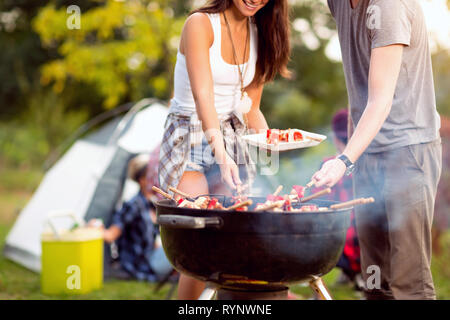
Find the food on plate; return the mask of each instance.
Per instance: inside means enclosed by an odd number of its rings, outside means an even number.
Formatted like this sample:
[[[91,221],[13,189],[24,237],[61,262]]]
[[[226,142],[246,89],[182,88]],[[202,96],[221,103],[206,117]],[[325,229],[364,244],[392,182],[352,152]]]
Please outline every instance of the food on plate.
[[[267,143],[268,144],[272,144],[276,145],[281,142],[294,142],[303,141],[304,139],[303,135],[300,130],[296,129],[289,129],[285,130],[277,129],[267,129],[266,135]]]

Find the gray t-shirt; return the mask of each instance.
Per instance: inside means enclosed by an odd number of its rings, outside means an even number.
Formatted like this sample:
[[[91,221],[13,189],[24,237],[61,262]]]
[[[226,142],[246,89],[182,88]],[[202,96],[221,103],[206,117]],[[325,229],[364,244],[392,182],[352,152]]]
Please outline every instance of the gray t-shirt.
[[[357,6],[352,9],[350,0],[328,0],[328,4],[336,22],[341,47],[344,70],[353,123],[357,125],[366,107],[368,99],[368,84],[371,49],[396,44],[401,44],[405,45],[399,77],[390,114],[377,135],[366,151],[370,153],[385,151],[409,145],[429,142],[439,138],[440,119],[436,109],[436,104],[431,61],[427,32],[423,12],[417,0],[360,0]]]

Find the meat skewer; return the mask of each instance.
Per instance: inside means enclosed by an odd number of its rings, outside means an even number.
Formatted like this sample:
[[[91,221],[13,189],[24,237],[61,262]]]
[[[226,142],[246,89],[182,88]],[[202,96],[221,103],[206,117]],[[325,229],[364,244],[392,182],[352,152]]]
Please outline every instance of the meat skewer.
[[[304,203],[324,195],[331,193],[331,189],[327,188],[307,197],[304,197],[304,187],[300,186],[294,186],[290,194],[283,196],[279,195],[284,186],[280,185],[274,193],[267,196],[266,202],[258,205],[252,210],[258,212],[272,210],[278,212],[311,212],[342,209],[358,205],[368,204],[375,202],[374,198],[362,198],[332,205],[328,208],[322,208],[315,205],[304,205],[300,208],[296,208],[292,206],[292,202],[297,202]],[[175,188],[169,186],[169,190],[180,196],[176,198],[157,187],[153,185],[152,190],[158,193],[164,197],[171,200],[176,201],[178,207],[182,208],[199,209],[225,210],[230,211],[247,211],[249,206],[253,204],[251,199],[245,200],[241,197],[236,199],[236,203],[228,208],[224,208],[222,204],[216,198],[207,196],[201,196],[193,199],[190,195]]]
[[[305,190],[305,192],[308,188],[309,189],[314,186],[315,183],[312,181],[310,181],[307,185],[306,183]]]
[[[174,199],[171,195],[167,193],[155,186],[154,187],[153,185],[152,190],[158,193],[164,197],[171,200],[175,200]]]
[[[307,197],[304,197],[299,200],[302,203],[307,202],[311,200],[327,194],[330,194],[331,192],[331,188],[327,188]]]
[[[273,194],[273,196],[276,196],[274,197],[278,196],[281,192],[283,188],[283,186],[281,185],[279,185],[276,190]]]
[[[286,195],[284,197],[279,195],[284,187],[281,185],[279,185],[273,194],[269,194],[266,199],[266,202],[264,203],[257,204],[256,209],[255,207],[254,211],[267,211],[273,209],[281,209],[286,203],[286,205],[290,205],[290,197]]]
[[[223,210],[225,209],[219,201],[215,198],[211,198],[208,196],[201,196],[197,198],[193,198],[188,194],[181,191],[173,187],[169,187],[169,190],[182,197],[175,199],[174,197],[153,185],[152,190],[160,194],[164,197],[171,200],[176,201],[178,207],[182,208],[201,209],[214,209]],[[242,206],[249,205],[245,203],[237,207],[239,208]]]
[[[230,211],[232,210],[234,210],[247,206],[251,206],[253,202],[251,201],[253,200],[247,200],[245,201],[239,202],[227,208],[224,209]]]
[[[190,195],[184,192],[173,187],[169,187],[169,190],[173,192],[174,194],[178,194],[179,195],[187,200],[191,201],[195,201],[195,199]]]
[[[307,189],[311,188],[314,184],[313,180],[312,182],[311,180],[305,187],[297,185],[295,185],[293,186],[290,194],[289,197],[291,200],[292,201],[298,201],[303,198],[304,198],[304,195]]]
[[[261,211],[266,211],[277,208],[281,208],[283,206],[284,202],[285,201],[276,201],[270,204],[264,204],[257,207],[254,211],[260,212]]]
[[[184,192],[173,187],[169,187],[169,190],[182,197],[179,199],[177,199],[178,205],[178,207],[188,207],[204,209],[219,208],[221,208],[221,206],[217,201],[215,198],[213,202],[208,196],[202,196],[195,198],[188,194]]]
[[[349,201],[337,204],[330,206],[330,209],[334,210],[346,208],[351,207],[357,205],[361,205],[365,204],[372,203],[375,201],[374,198],[370,197],[372,198],[362,198],[356,199]]]

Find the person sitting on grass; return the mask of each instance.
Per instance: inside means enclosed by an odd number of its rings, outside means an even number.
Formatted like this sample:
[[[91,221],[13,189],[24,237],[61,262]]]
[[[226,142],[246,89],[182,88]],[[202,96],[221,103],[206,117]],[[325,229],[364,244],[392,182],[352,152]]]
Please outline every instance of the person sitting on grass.
[[[157,247],[155,243],[159,230],[156,224],[156,219],[155,208],[153,204],[150,200],[153,196],[151,188],[147,188],[148,182],[150,181],[147,177],[148,157],[141,155],[130,160],[128,173],[130,178],[139,184],[140,190],[131,200],[124,202],[120,210],[116,211],[113,215],[110,227],[104,230],[104,241],[109,244],[116,242],[118,248],[119,258],[121,268],[133,277],[139,280],[153,281],[160,281],[172,272],[173,268],[167,259],[161,246]]]

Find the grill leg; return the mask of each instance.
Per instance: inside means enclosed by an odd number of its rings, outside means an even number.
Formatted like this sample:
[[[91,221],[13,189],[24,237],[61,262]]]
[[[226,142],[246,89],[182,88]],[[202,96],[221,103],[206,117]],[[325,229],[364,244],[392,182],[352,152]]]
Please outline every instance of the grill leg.
[[[170,288],[166,296],[166,300],[171,300],[173,293],[174,293],[177,286],[177,283],[172,283]]]
[[[312,290],[316,293],[320,300],[333,300],[331,296],[322,279],[319,277],[314,276],[310,282],[309,283],[310,286]]]
[[[217,300],[288,300],[288,288],[271,291],[245,291],[225,289],[222,288],[217,291]]]
[[[214,287],[207,283],[204,291],[203,291],[198,299],[199,300],[213,300],[217,290]]]

